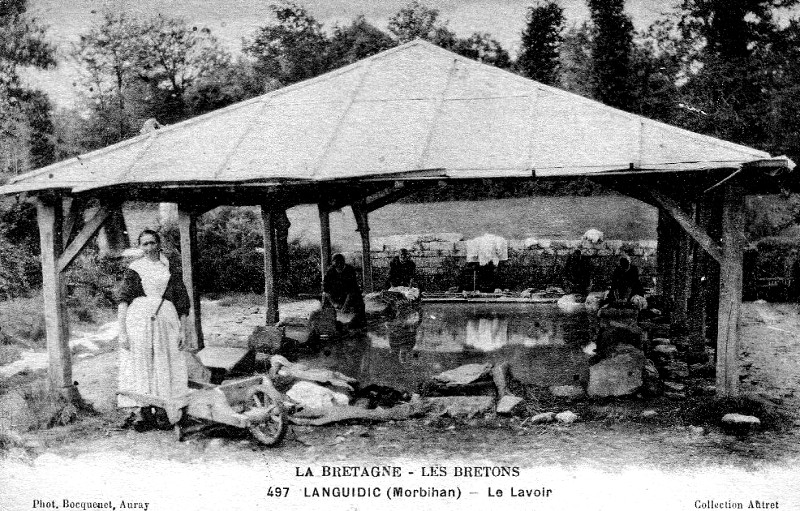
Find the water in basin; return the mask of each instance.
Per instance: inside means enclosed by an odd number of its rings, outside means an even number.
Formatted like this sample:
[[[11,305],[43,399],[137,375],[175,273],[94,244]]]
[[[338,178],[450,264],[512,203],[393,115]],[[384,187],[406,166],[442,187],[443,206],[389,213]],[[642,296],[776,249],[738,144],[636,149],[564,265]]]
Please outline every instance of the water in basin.
[[[425,303],[418,311],[412,311],[393,320],[370,325],[362,334],[331,342],[317,355],[305,361],[338,370],[357,378],[364,385],[375,383],[413,392],[424,382],[440,372],[469,363],[509,361],[514,376],[524,383],[539,386],[582,384],[588,380],[588,356],[581,349],[593,337],[592,315],[583,310],[565,312],[550,304],[489,303],[481,304],[457,303]]]

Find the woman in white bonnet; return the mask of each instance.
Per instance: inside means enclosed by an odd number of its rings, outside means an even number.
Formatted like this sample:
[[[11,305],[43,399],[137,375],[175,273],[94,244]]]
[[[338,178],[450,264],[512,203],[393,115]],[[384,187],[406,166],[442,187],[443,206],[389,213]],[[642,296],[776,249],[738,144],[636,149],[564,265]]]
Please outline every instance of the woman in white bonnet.
[[[161,253],[161,239],[157,232],[145,229],[139,236],[138,243],[144,255],[132,262],[126,270],[118,293],[119,349],[120,356],[119,391],[162,398],[168,403],[165,409],[168,420],[172,425],[180,419],[182,403],[188,393],[188,378],[185,360],[180,351],[183,340],[182,318],[188,315],[190,304],[188,294],[180,276],[171,271],[168,260]],[[152,410],[148,407],[143,407],[138,421],[133,425],[138,429],[144,429],[153,424]],[[119,395],[118,402],[119,407],[137,407],[137,402],[124,395]]]

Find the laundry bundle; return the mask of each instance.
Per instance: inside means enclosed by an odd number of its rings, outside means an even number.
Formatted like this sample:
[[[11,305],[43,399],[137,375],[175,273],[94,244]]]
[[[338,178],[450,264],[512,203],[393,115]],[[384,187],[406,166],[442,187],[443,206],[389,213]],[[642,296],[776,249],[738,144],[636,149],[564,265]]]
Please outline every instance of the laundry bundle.
[[[501,261],[508,260],[508,241],[503,237],[491,234],[484,234],[482,236],[466,241],[466,262],[477,262],[482,266],[492,262],[496,266]]]

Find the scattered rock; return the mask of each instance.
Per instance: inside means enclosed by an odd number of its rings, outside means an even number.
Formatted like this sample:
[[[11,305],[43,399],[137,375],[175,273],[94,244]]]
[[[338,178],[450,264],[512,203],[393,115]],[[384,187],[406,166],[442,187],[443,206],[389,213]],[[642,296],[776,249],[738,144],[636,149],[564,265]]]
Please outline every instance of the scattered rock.
[[[686,398],[686,396],[685,392],[684,392],[665,391],[667,392],[664,392],[664,396],[670,399],[677,400],[681,400]]]
[[[484,364],[467,364],[451,370],[443,372],[433,377],[435,380],[448,386],[456,386],[469,384],[486,377],[491,373],[492,368],[492,364],[486,363]]]
[[[481,413],[486,413],[493,410],[494,406],[494,399],[490,396],[446,396],[442,397],[429,397],[424,400],[425,406],[428,411],[436,415],[447,415],[451,417],[466,417],[470,418]]]
[[[677,348],[671,344],[660,344],[653,347],[653,352],[665,358],[670,358],[674,357],[677,352]]]
[[[350,398],[347,394],[329,389],[317,384],[302,380],[297,382],[286,392],[286,396],[303,406],[303,407],[315,409],[322,409],[334,406],[348,406]]]
[[[699,426],[688,426],[687,430],[688,429],[689,433],[695,436],[700,436],[704,434],[705,433],[705,429],[703,427]]]
[[[284,326],[271,326],[256,326],[250,335],[247,340],[247,348],[255,350],[259,352],[271,354],[279,351],[282,346],[284,335]]]
[[[666,390],[674,392],[682,392],[685,390],[686,386],[683,384],[670,381],[664,381],[663,383]]]
[[[214,438],[208,442],[205,449],[208,450],[216,450],[221,448],[224,444],[224,439],[220,438]]]
[[[671,343],[670,338],[657,337],[652,339],[652,343],[656,346],[661,345],[670,345]]]
[[[641,414],[642,419],[643,418],[651,418],[656,416],[657,412],[654,410],[644,410]]]
[[[645,362],[644,354],[639,349],[631,352],[620,354],[604,360],[590,367],[589,387],[587,391],[590,396],[597,397],[620,396],[634,394],[643,384],[642,374]]]
[[[492,368],[492,377],[494,381],[498,396],[504,396],[510,393],[508,389],[508,385],[511,375],[510,364],[507,362],[503,362]]]
[[[565,411],[555,415],[555,420],[560,423],[569,424],[574,422],[579,419],[578,415],[571,411]]]
[[[583,388],[579,386],[573,385],[562,385],[560,386],[554,386],[550,387],[550,391],[553,395],[557,397],[568,398],[576,398],[584,396],[585,392]]]
[[[730,413],[722,416],[722,423],[728,425],[733,426],[756,427],[761,425],[760,419],[754,416],[750,416],[736,413]]]
[[[672,361],[664,367],[667,377],[673,379],[683,379],[688,378],[689,374],[688,366],[685,362],[679,361]]]
[[[550,423],[556,420],[555,416],[555,412],[545,412],[534,415],[530,418],[529,423],[534,424]]]
[[[497,405],[496,412],[499,414],[505,415],[513,413],[515,409],[520,408],[523,403],[524,405],[524,401],[522,398],[509,394],[505,394],[507,395],[502,396]]]

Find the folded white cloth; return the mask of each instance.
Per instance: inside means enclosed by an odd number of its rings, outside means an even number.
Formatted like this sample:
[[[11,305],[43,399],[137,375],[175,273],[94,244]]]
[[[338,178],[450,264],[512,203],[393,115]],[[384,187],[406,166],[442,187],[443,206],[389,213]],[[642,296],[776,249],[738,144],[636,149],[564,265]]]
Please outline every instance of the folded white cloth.
[[[477,262],[482,266],[488,264],[490,261],[497,265],[499,261],[503,261],[508,260],[508,241],[503,237],[491,234],[483,234],[485,235],[466,241],[466,262]]]

